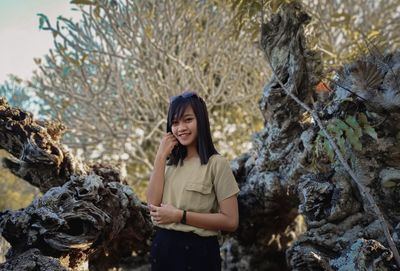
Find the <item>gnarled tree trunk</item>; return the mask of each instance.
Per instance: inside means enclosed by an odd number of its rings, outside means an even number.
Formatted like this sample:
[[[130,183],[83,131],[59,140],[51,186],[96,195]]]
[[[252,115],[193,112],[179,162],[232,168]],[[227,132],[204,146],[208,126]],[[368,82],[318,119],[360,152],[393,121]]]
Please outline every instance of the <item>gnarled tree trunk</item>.
[[[33,201],[27,208],[15,211],[7,210],[0,213],[0,230],[2,235],[12,246],[7,255],[7,262],[0,267],[7,270],[59,270],[63,270],[55,258],[59,258],[66,267],[75,268],[89,259],[92,270],[102,270],[117,264],[121,258],[131,256],[133,251],[140,255],[145,255],[149,248],[149,239],[152,233],[152,226],[146,206],[138,200],[134,193],[121,177],[118,168],[98,164],[88,165],[74,158],[59,141],[63,130],[62,125],[50,122],[42,122],[34,120],[32,115],[16,108],[11,108],[4,99],[0,99],[0,146],[11,154],[13,158],[5,158],[3,162],[13,173],[37,187],[44,193],[42,197]],[[27,266],[32,269],[22,269]]]
[[[309,19],[297,2],[286,6],[263,27],[262,46],[274,75],[264,90],[260,105],[265,119],[265,128],[254,137],[255,149],[234,161],[233,168],[241,185],[240,202],[240,226],[237,238],[229,240],[231,257],[227,257],[226,266],[252,270],[283,270],[287,268],[293,270],[398,270],[381,225],[370,204],[365,203],[342,164],[332,156],[332,148],[309,113],[297,102],[287,95],[286,91],[317,111],[323,124],[336,140],[344,157],[382,211],[391,229],[395,245],[399,247],[399,229],[398,184],[400,180],[400,53],[366,56],[342,68],[331,87],[335,91],[326,96],[323,102],[314,97],[314,87],[320,82],[322,69],[318,55],[305,46],[303,28]],[[294,219],[297,213],[301,214],[308,229],[299,237],[299,226]],[[276,261],[278,251],[286,254],[286,263]]]

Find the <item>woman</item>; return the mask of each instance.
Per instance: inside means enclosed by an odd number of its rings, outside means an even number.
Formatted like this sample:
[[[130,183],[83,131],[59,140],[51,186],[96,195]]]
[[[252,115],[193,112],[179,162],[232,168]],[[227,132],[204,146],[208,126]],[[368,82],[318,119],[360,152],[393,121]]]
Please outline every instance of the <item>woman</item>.
[[[146,194],[152,220],[156,226],[157,232],[151,246],[151,260],[152,270],[221,270],[221,261],[217,236],[220,230],[231,232],[236,230],[239,218],[238,211],[237,196],[239,189],[227,160],[217,153],[212,141],[207,110],[204,100],[193,92],[186,92],[171,98],[167,121],[167,132],[162,139],[155,159],[154,166]]]

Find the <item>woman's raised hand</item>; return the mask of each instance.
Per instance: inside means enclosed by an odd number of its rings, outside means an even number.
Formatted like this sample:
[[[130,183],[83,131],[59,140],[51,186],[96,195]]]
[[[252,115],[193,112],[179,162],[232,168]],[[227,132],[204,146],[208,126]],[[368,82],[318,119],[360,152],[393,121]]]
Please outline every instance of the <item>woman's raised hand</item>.
[[[165,133],[160,143],[159,148],[157,154],[157,156],[161,156],[163,159],[167,159],[167,158],[171,153],[173,149],[178,143],[178,141],[174,135],[170,132],[166,133]]]

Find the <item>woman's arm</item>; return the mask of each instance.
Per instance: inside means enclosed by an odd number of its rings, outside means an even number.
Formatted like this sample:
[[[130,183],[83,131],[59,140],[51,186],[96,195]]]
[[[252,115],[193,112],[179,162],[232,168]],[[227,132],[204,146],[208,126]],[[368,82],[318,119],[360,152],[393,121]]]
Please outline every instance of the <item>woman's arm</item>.
[[[235,195],[223,200],[219,203],[220,209],[220,213],[205,213],[187,212],[186,217],[186,224],[200,228],[217,231],[219,230],[231,232],[237,230],[239,219],[237,197]],[[162,203],[161,207],[154,206],[150,206],[151,211],[151,215],[156,223],[161,224],[176,223],[180,223],[183,214],[183,210],[178,209],[170,205],[163,205]]]
[[[154,205],[159,206],[162,200],[163,191],[164,187],[164,174],[166,163],[166,158],[160,155],[157,155],[155,159],[154,166],[146,192],[147,203],[150,204]]]
[[[220,213],[203,213],[187,212],[186,217],[186,224],[197,227],[210,230],[220,230],[230,232],[237,230],[239,219],[238,209],[237,196],[232,196],[222,201],[219,203],[220,209]]]
[[[166,133],[162,139],[155,159],[153,172],[152,172],[147,190],[146,191],[146,195],[147,203],[152,205],[159,206],[162,200],[163,191],[164,187],[164,175],[166,163],[166,159],[171,152],[174,147],[177,143],[177,139],[170,133]]]

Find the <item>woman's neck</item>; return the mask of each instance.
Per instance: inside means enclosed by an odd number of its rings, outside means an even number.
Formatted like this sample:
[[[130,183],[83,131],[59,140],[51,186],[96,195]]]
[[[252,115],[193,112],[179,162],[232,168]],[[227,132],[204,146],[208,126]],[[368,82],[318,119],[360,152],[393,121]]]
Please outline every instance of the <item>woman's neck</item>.
[[[198,149],[194,146],[188,146],[187,149],[187,155],[185,159],[189,159],[194,157],[198,157],[199,156],[197,150]]]

